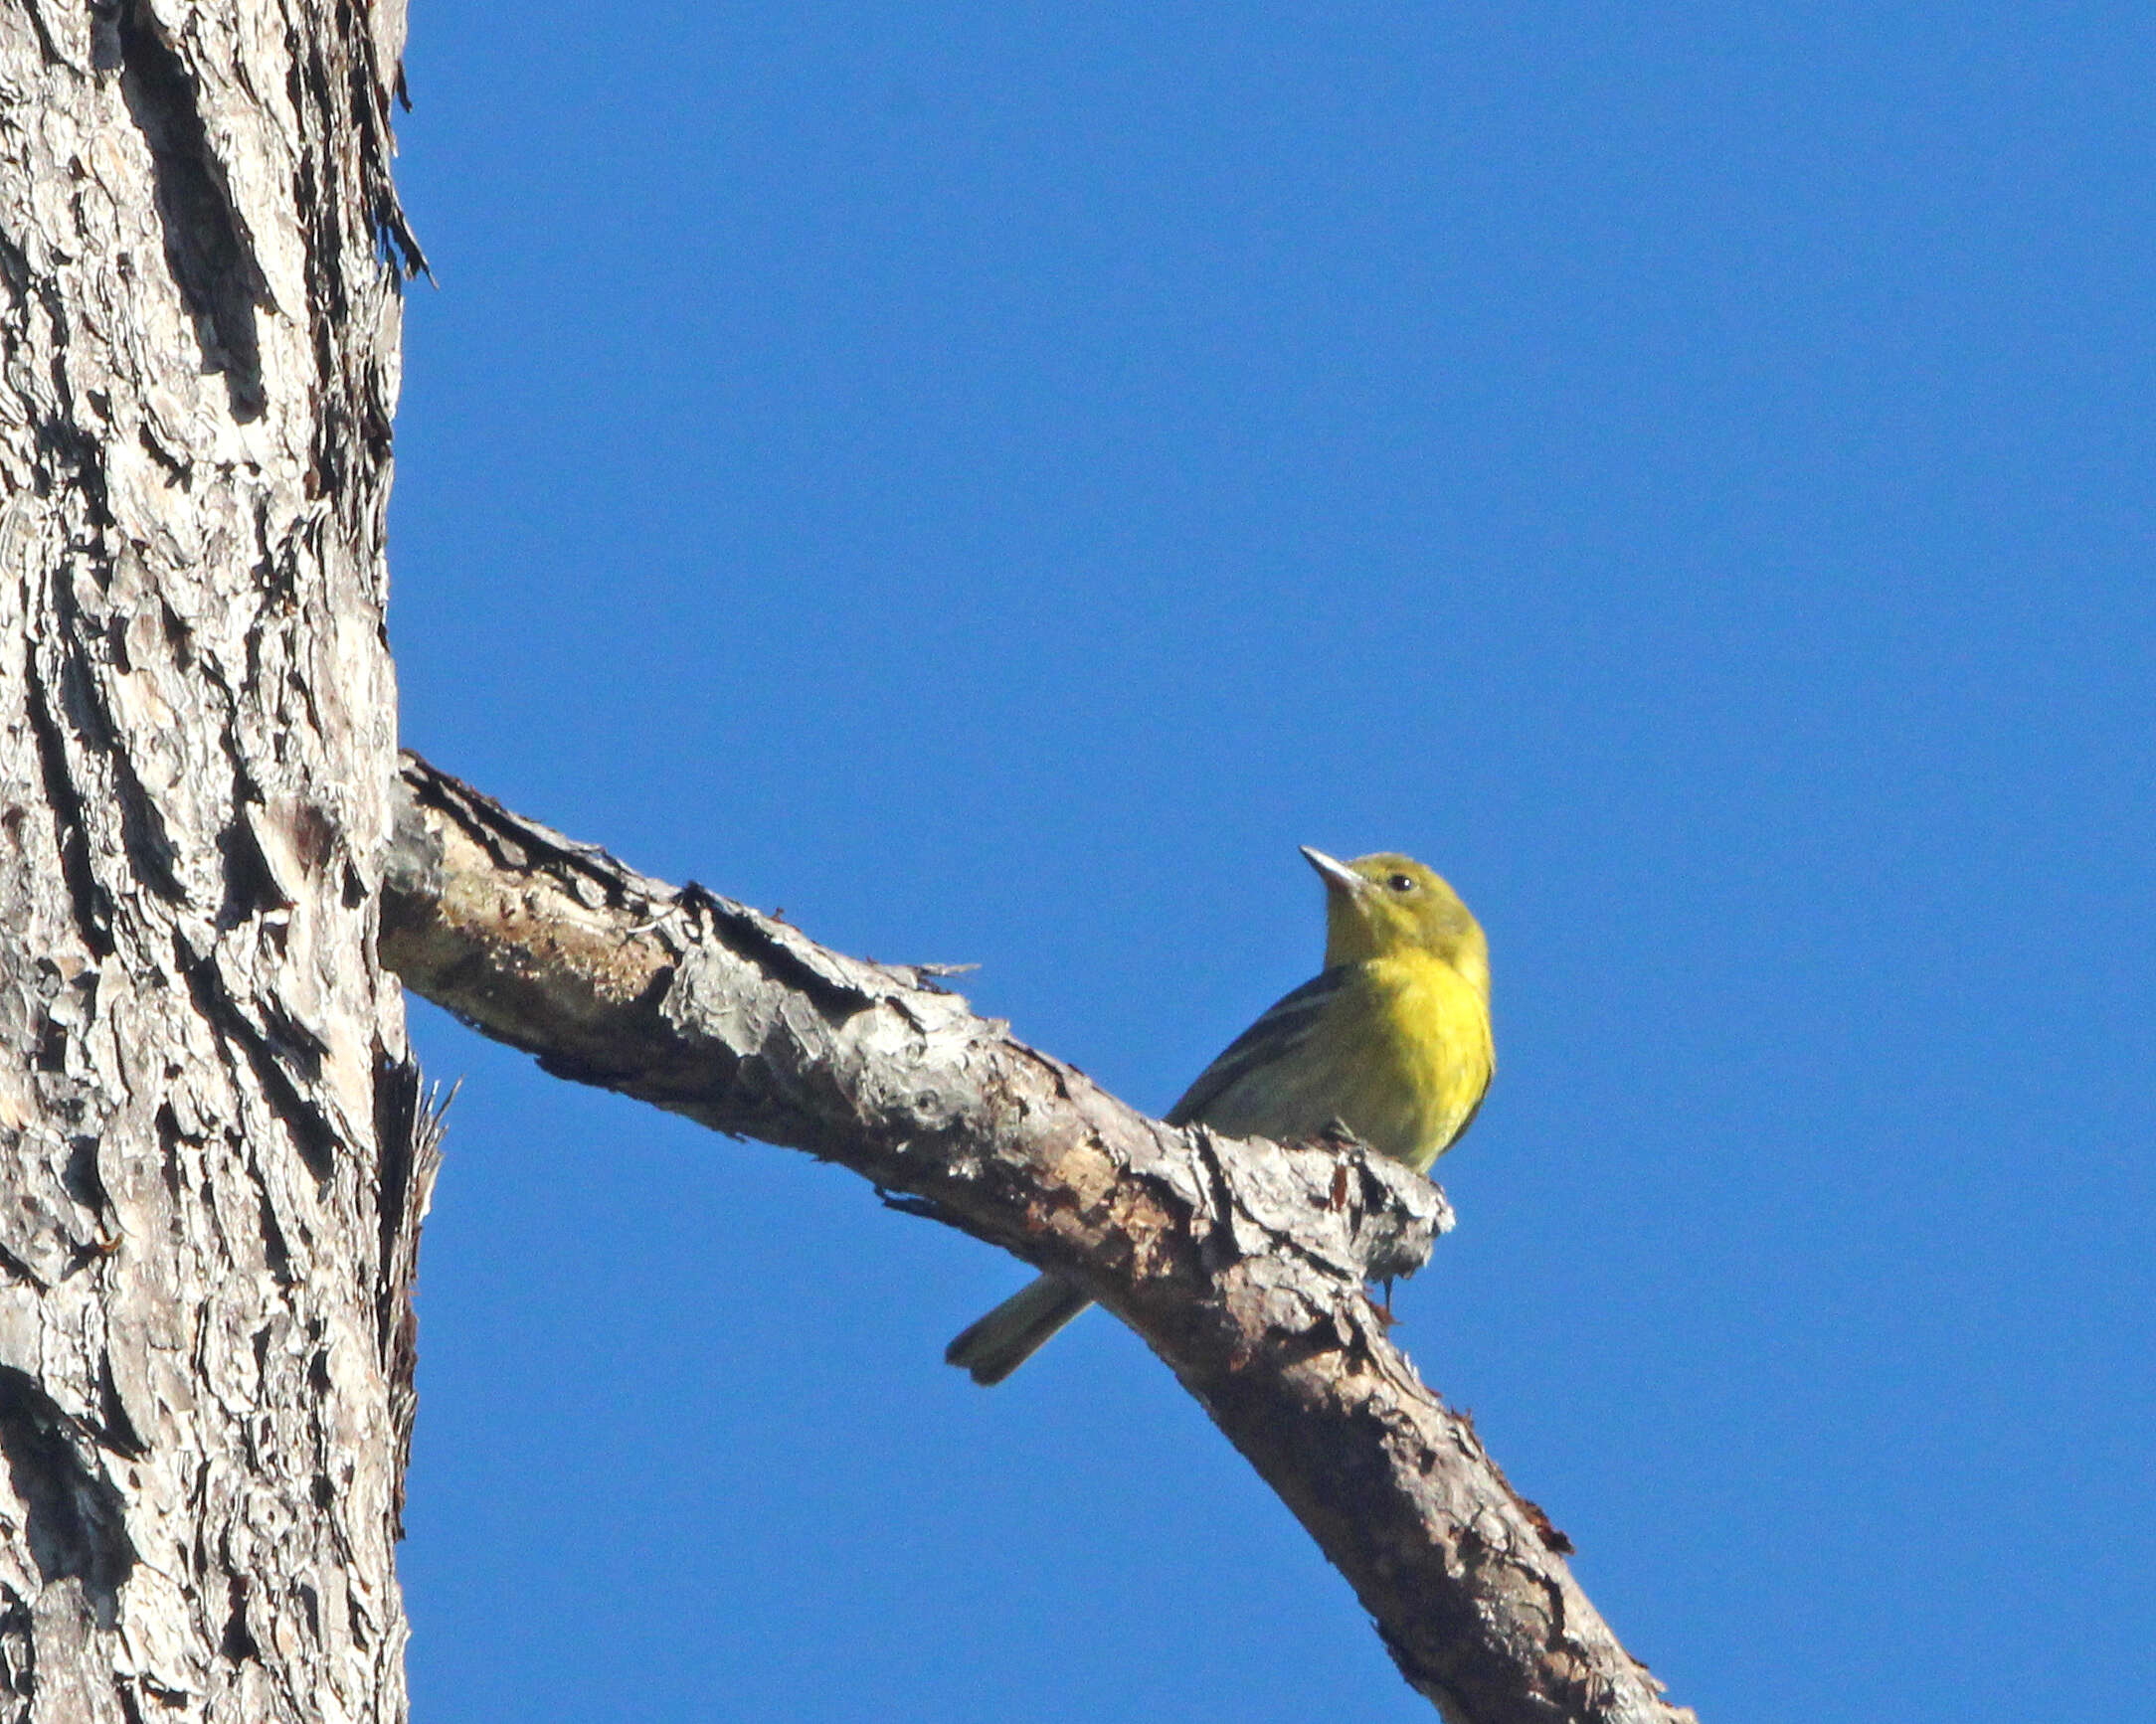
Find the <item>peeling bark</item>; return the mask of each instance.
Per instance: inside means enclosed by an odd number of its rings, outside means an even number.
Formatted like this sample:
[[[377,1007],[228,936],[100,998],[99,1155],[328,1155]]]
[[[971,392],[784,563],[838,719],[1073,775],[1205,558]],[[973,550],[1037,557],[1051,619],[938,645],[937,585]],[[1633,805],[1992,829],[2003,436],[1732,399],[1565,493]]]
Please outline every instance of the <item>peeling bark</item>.
[[[411,987],[561,1075],[638,1097],[715,1128],[800,1148],[862,1172],[900,1206],[926,1213],[1064,1276],[1136,1328],[1295,1513],[1355,1589],[1403,1674],[1451,1719],[1484,1724],[1561,1720],[1670,1724],[1689,1717],[1624,1650],[1569,1575],[1564,1537],[1508,1484],[1471,1428],[1423,1385],[1363,1293],[1365,1280],[1409,1273],[1452,1219],[1436,1187],[1354,1144],[1284,1146],[1166,1126],[1127,1108],[1075,1070],[1017,1041],[919,969],[871,964],[824,949],[788,925],[692,886],[675,890],[518,816],[408,754],[384,900],[381,954]]]
[[[398,383],[398,259],[418,262],[389,184],[388,104],[403,33],[401,5],[0,0],[0,1714],[38,1720],[403,1718],[405,1622],[392,1559],[413,1351],[406,1294],[436,1129],[406,1052],[400,994],[374,962],[375,892],[395,767],[394,681],[382,632],[390,420]]]

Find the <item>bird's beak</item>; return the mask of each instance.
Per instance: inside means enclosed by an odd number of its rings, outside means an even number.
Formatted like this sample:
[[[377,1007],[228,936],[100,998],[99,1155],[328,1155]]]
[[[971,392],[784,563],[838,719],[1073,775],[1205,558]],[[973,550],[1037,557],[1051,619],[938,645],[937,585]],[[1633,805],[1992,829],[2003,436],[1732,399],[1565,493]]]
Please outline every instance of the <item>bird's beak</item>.
[[[1302,854],[1325,882],[1329,890],[1339,890],[1352,895],[1361,892],[1368,883],[1346,864],[1323,852],[1307,845],[1300,847]]]

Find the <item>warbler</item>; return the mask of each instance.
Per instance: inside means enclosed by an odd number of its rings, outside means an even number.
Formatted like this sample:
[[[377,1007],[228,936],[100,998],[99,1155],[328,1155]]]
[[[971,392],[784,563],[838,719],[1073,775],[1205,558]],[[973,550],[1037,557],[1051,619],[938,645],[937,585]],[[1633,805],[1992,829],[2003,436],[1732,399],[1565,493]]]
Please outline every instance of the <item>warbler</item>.
[[[1400,854],[1377,852],[1346,863],[1307,846],[1302,849],[1327,891],[1327,939],[1323,972],[1279,1000],[1210,1063],[1165,1118],[1169,1124],[1201,1122],[1227,1135],[1305,1141],[1337,1126],[1417,1172],[1424,1172],[1469,1127],[1495,1071],[1485,933],[1451,887],[1430,869]],[[956,1336],[945,1357],[985,1386],[1003,1380],[1090,1302],[1086,1294],[1046,1273]]]

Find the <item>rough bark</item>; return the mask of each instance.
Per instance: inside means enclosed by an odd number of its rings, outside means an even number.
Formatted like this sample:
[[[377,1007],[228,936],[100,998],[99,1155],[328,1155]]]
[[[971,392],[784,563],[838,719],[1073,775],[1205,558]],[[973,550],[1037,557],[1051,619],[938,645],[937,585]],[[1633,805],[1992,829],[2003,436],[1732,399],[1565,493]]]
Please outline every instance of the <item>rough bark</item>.
[[[789,926],[691,886],[676,891],[517,815],[408,755],[395,844],[384,884],[382,955],[410,986],[562,1075],[636,1096],[716,1128],[798,1147],[860,1171],[903,1206],[925,1212],[1067,1277],[1131,1324],[1176,1374],[1349,1579],[1406,1678],[1456,1721],[1671,1721],[1688,1717],[1623,1649],[1566,1570],[1563,1536],[1509,1486],[1468,1424],[1424,1387],[1364,1295],[1364,1282],[1419,1266],[1451,1214],[1429,1183],[1350,1144],[1287,1147],[1171,1128],[1129,1110],[1073,1069],[1020,1043],[920,970],[877,965],[827,951]]]
[[[412,1351],[405,1284],[432,1167],[432,1125],[406,1053],[400,993],[373,958],[377,877],[395,773],[394,688],[384,635],[384,526],[399,334],[395,256],[415,262],[389,184],[388,110],[404,29],[401,2],[0,0],[0,1716],[36,1719],[396,1720],[404,1715],[404,1617],[392,1560]]]

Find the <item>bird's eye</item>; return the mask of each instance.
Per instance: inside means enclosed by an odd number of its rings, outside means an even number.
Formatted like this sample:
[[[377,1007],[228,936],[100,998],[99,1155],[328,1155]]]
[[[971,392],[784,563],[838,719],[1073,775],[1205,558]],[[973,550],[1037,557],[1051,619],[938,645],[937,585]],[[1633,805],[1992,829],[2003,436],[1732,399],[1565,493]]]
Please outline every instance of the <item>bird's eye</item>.
[[[1387,880],[1388,887],[1395,892],[1406,893],[1415,889],[1416,883],[1413,878],[1403,873],[1396,873]]]

